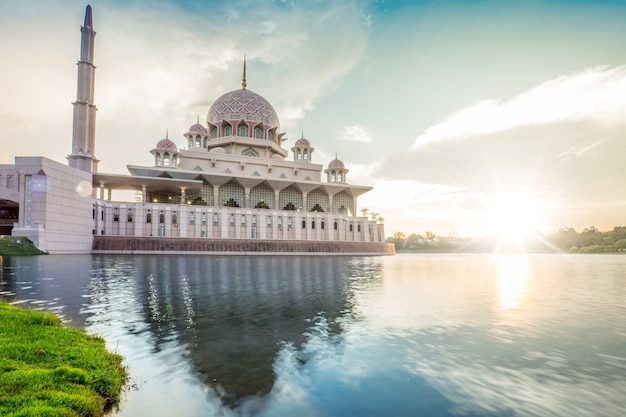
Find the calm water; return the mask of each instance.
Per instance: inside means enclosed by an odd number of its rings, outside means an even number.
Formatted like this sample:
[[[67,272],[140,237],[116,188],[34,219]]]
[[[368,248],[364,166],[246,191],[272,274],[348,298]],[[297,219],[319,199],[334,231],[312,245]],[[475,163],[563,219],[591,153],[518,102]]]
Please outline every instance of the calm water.
[[[131,386],[115,416],[286,416],[616,416],[626,416],[626,256],[400,254],[389,257],[276,257],[133,256],[47,256],[6,259],[0,292],[4,299],[60,313],[67,322],[103,336],[111,349],[125,356],[132,377]]]

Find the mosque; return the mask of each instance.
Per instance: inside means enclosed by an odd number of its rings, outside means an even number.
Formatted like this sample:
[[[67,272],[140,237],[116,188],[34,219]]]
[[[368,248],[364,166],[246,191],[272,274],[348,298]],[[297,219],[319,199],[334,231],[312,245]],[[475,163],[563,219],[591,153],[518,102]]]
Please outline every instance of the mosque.
[[[393,245],[385,243],[383,221],[358,215],[357,199],[373,187],[349,184],[347,180],[348,168],[336,157],[326,168],[313,162],[314,146],[303,136],[288,151],[282,146],[287,137],[281,130],[277,113],[267,100],[247,88],[245,59],[241,88],[226,93],[216,99],[209,109],[204,124],[198,119],[183,135],[182,148],[166,135],[150,151],[154,159],[154,166],[128,166],[129,175],[99,173],[96,152],[96,125],[94,45],[95,37],[92,8],[87,6],[81,33],[80,58],[78,62],[77,98],[74,102],[72,152],[67,158],[67,165],[42,157],[15,157],[15,164],[0,166],[0,234],[28,237],[40,248],[51,253],[266,253],[393,254]],[[137,201],[115,201],[115,190],[135,190]]]

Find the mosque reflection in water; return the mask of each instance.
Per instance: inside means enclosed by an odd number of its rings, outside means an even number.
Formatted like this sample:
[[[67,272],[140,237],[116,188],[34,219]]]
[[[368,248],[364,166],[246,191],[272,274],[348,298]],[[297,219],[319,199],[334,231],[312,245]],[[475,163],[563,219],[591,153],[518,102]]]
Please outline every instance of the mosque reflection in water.
[[[91,286],[93,296],[92,303],[101,304],[99,298],[110,298],[112,290],[120,290],[119,286],[109,288],[115,281],[114,276],[136,276],[133,290],[137,304],[141,304],[143,319],[153,336],[153,346],[156,351],[176,338],[178,344],[185,347],[192,366],[202,380],[222,394],[222,402],[235,407],[240,399],[250,396],[263,396],[271,391],[275,378],[273,366],[280,349],[287,342],[299,348],[312,328],[320,318],[329,323],[329,332],[334,335],[340,335],[341,327],[337,319],[352,314],[349,281],[354,279],[354,274],[349,273],[352,263],[344,257],[299,257],[286,262],[279,257],[186,257],[182,258],[146,256],[128,263],[127,267],[137,270],[128,272],[118,258],[96,257]]]

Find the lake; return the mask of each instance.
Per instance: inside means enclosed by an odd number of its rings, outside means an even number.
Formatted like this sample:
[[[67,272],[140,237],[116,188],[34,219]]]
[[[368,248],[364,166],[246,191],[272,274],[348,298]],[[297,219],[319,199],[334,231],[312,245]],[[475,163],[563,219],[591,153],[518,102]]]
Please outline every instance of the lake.
[[[626,255],[400,254],[386,257],[322,256],[183,256],[65,255],[5,258],[0,297],[16,304],[57,312],[69,324],[105,337],[109,349],[124,355],[132,379],[115,416],[285,416],[568,416],[626,416]]]

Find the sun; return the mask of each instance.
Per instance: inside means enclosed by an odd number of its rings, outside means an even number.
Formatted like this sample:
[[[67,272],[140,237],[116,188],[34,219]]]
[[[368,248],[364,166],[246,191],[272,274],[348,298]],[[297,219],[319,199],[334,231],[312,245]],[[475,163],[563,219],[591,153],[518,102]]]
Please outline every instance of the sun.
[[[493,198],[488,205],[488,213],[487,226],[489,234],[496,236],[500,243],[519,243],[533,236],[537,227],[537,220],[538,200],[528,193],[501,193]]]

